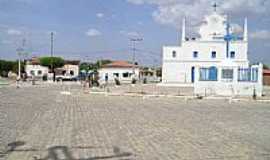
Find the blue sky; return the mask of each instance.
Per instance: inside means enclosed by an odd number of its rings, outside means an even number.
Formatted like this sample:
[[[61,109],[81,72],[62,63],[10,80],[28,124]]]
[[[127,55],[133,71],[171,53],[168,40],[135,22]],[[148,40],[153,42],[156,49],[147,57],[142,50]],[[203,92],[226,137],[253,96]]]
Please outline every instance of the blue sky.
[[[196,32],[196,26],[202,21],[202,15],[208,14],[212,10],[211,5],[214,1],[206,0],[105,0],[0,0],[0,59],[17,59],[16,50],[22,43],[22,39],[26,38],[26,49],[30,53],[29,57],[33,55],[49,55],[50,51],[50,31],[55,32],[55,54],[70,59],[80,59],[86,61],[92,61],[102,58],[131,60],[131,55],[129,37],[143,37],[144,41],[137,44],[138,50],[136,57],[140,63],[149,64],[160,64],[161,52],[162,45],[174,45],[179,44],[178,39],[180,35],[181,25],[181,19],[185,16],[187,18],[190,35]],[[270,7],[270,2],[263,0],[229,0],[225,2],[218,1],[220,12],[228,14],[231,20],[241,26],[245,17],[249,17],[249,29],[250,37],[249,56],[252,62],[261,61],[270,64],[270,58],[269,54],[270,44],[270,21],[266,18],[270,16],[270,12],[266,9]]]

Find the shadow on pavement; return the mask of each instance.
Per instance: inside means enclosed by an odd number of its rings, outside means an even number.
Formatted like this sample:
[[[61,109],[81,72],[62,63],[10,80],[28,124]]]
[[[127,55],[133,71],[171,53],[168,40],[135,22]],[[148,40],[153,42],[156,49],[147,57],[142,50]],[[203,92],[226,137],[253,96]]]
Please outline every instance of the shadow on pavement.
[[[82,158],[74,158],[71,150],[69,149],[93,149],[97,147],[87,147],[79,146],[68,148],[70,147],[64,146],[54,146],[47,149],[48,154],[44,157],[39,158],[35,156],[32,158],[35,160],[101,160],[117,158],[128,158],[133,155],[132,153],[128,152],[122,152],[120,148],[115,146],[112,148],[113,152],[113,154],[112,155],[104,156],[98,156]],[[13,152],[37,152],[40,150],[34,149],[19,149],[17,148],[25,145],[25,142],[21,141],[17,141],[9,144],[8,143],[9,150],[8,148],[7,154],[9,154]]]

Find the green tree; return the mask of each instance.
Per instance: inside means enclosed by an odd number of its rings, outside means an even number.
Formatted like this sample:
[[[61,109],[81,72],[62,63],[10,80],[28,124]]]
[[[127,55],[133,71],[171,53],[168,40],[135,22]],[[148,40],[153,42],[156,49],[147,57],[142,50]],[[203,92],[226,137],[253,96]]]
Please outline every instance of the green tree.
[[[18,61],[12,61],[0,60],[0,75],[4,77],[7,77],[8,76],[8,72],[13,71],[11,72],[18,73]],[[21,63],[21,71],[24,71],[24,65],[25,64]]]
[[[263,64],[263,69],[269,69],[269,66],[265,64]]]
[[[95,69],[99,69],[100,68],[104,65],[111,63],[112,63],[112,60],[105,59],[103,60],[98,60],[94,66]]]
[[[63,66],[64,66],[65,61],[64,60],[63,58],[59,57],[41,57],[40,59],[39,57],[40,63],[42,66],[45,66],[51,69],[52,65],[53,65],[54,68],[59,68]]]

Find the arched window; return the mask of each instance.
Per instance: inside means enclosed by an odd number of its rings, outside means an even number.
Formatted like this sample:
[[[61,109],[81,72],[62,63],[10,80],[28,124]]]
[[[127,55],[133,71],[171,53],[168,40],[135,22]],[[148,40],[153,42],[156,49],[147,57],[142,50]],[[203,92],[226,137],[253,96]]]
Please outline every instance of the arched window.
[[[172,53],[172,57],[175,58],[176,58],[177,54],[176,51],[173,51]]]

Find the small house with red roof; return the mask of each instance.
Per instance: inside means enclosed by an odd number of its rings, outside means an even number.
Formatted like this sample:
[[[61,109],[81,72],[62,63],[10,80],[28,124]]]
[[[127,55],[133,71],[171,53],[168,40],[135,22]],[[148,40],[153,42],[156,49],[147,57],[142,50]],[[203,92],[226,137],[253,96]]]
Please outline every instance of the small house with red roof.
[[[135,65],[130,63],[126,61],[113,61],[113,62],[102,66],[101,69],[98,70],[100,81],[104,82],[113,83],[115,82],[115,79],[117,79],[122,83],[131,83],[133,78],[138,79],[140,70],[138,65]]]

